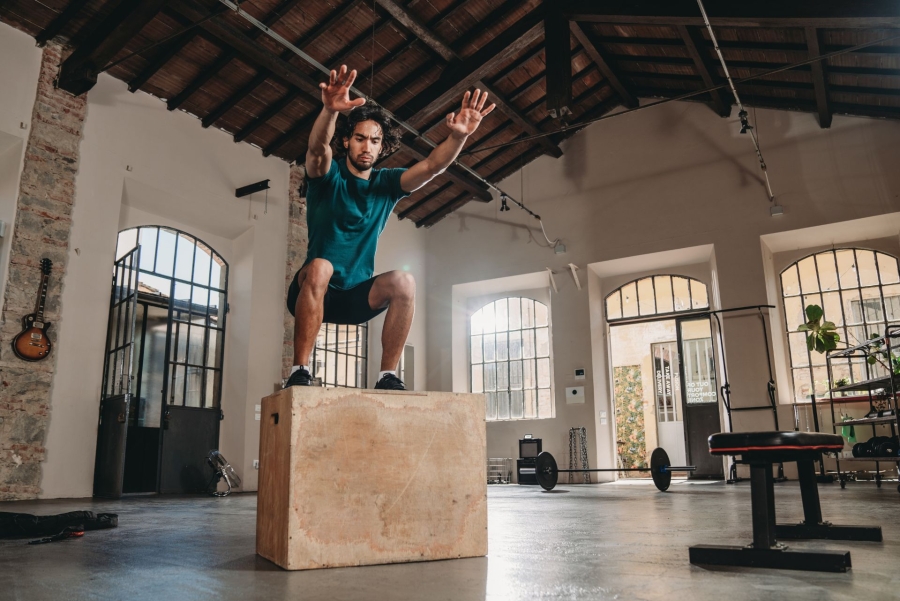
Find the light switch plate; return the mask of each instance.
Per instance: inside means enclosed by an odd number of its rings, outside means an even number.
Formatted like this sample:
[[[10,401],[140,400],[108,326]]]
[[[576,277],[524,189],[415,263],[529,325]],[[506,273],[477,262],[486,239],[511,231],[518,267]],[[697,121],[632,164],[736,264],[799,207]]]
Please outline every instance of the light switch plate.
[[[585,397],[584,386],[577,386],[575,387],[566,387],[566,400],[567,404],[585,404]]]
[[[577,380],[584,380],[585,378],[585,370],[582,368],[576,368],[574,371],[574,379]]]

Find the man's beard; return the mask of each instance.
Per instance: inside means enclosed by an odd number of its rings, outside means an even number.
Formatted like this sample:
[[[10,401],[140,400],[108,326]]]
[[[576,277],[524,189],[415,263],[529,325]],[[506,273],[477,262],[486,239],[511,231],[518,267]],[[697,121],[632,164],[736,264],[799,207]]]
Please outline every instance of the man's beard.
[[[349,154],[347,156],[349,161],[354,168],[358,171],[362,172],[368,170],[372,168],[374,164],[374,157],[370,163],[366,164],[358,162]]]

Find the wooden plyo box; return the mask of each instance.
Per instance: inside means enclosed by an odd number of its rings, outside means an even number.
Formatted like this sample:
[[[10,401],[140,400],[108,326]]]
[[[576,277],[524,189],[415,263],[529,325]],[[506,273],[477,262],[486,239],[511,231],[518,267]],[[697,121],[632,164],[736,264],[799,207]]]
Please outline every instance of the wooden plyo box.
[[[292,387],[262,399],[257,527],[257,554],[288,570],[408,562],[487,555],[486,458],[485,399],[481,394]]]

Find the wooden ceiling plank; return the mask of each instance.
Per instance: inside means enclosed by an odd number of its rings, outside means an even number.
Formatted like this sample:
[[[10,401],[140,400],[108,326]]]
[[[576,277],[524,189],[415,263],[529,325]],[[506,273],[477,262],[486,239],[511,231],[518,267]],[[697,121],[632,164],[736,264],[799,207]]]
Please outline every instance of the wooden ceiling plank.
[[[167,109],[171,111],[179,107],[195,92],[216,75],[238,55],[237,50],[232,47],[225,49],[222,53],[211,65],[204,69],[180,92],[174,98],[167,100]],[[269,28],[273,25],[296,5],[301,0],[284,0],[261,21]],[[256,40],[262,35],[263,31],[255,27],[245,35],[252,40]]]
[[[295,88],[291,88],[277,101],[269,106],[255,119],[234,135],[234,140],[236,143],[244,140],[252,134],[269,120],[277,115],[301,95],[300,89]]]
[[[116,54],[124,48],[159,12],[169,0],[145,0],[138,3],[122,2],[104,19],[61,65],[57,86],[77,96],[85,93],[96,85],[98,75]]]
[[[221,70],[231,62],[237,55],[237,51],[233,48],[226,48],[215,60],[211,65],[204,69],[187,84],[184,89],[172,98],[166,101],[167,110],[171,111],[180,107],[192,94],[198,90]]]
[[[201,125],[205,128],[210,126],[220,119],[242,100],[249,95],[264,82],[268,79],[271,74],[268,70],[262,69],[248,83],[243,86],[236,92],[227,98],[201,119]]]
[[[572,83],[571,36],[569,22],[563,15],[556,4],[548,4],[544,17],[544,41],[546,66],[545,71],[545,101],[547,111],[552,117],[562,119],[571,112],[572,92]]]
[[[200,121],[204,128],[212,125],[249,95],[272,75],[271,71],[262,68],[257,75],[247,84],[221,103]],[[363,1],[361,0],[351,0],[343,6],[337,9],[325,19],[323,23],[301,39],[294,44],[306,51],[322,36],[328,32],[332,25],[341,21]],[[279,55],[282,60],[286,60],[294,55],[290,50],[286,50]]]
[[[380,6],[386,10],[433,51],[449,63],[456,65],[461,62],[461,58],[453,48],[416,16],[400,5],[394,0],[376,0]],[[474,82],[475,86],[488,91],[490,101],[497,105],[497,109],[522,129],[532,135],[541,131],[531,122],[495,88],[487,84],[482,78]],[[555,158],[562,156],[561,149],[548,140],[541,139],[541,146],[545,148],[549,154]],[[567,57],[569,52],[567,47]]]
[[[442,176],[451,180],[455,183],[466,189],[478,199],[484,202],[490,202],[493,198],[486,184],[477,179],[455,164],[451,164],[444,172]],[[402,150],[410,154],[420,161],[426,159],[431,149],[423,150],[418,147],[415,140],[401,140],[401,144]]]
[[[706,0],[705,5],[711,24],[715,27],[775,27],[862,28],[895,27],[900,26],[900,4],[894,0],[870,0],[854,2],[843,0],[819,0],[815,2],[735,2],[731,0]],[[593,0],[557,0],[562,6],[563,11],[572,21],[672,26],[677,25],[700,26],[704,25],[695,0],[634,0],[627,2],[597,2]]]
[[[441,194],[453,186],[453,182],[451,181],[440,186],[434,191],[426,195],[406,208],[397,215],[398,219],[401,220],[407,218],[412,213],[440,194]]]
[[[242,59],[271,72],[276,77],[299,88],[313,99],[318,100],[320,93],[317,82],[303,71],[274,53],[259,45],[240,30],[223,20],[212,19],[202,22],[200,26],[227,45],[236,49]],[[174,7],[184,16],[196,21],[204,18],[207,14],[203,6],[192,0],[180,0]]]
[[[416,227],[430,227],[454,211],[461,207],[471,199],[471,194],[463,193],[458,195],[450,201],[427,215],[422,219],[416,222]]]
[[[539,38],[543,31],[543,10],[537,9],[532,11],[459,64],[453,64],[444,71],[438,81],[427,90],[414,98],[406,105],[398,116],[403,119],[412,121],[414,125],[430,115],[457,100],[477,82],[487,76],[506,60],[517,55]]]
[[[66,6],[48,26],[35,37],[37,46],[42,47],[49,41],[56,37],[69,22],[82,10],[89,0],[72,0]]]
[[[679,34],[687,49],[689,55],[693,61],[696,72],[702,79],[707,88],[717,85],[713,80],[705,60],[698,50],[698,44],[701,37],[696,29],[683,25],[677,25],[676,27]],[[726,102],[723,90],[717,90],[710,93],[712,101],[711,107],[720,117],[729,117],[731,113],[731,102]]]
[[[374,0],[381,7],[426,45],[448,62],[458,59],[457,55],[446,43],[415,15],[402,6],[395,0]]]
[[[195,29],[180,36],[170,41],[164,45],[163,50],[154,57],[142,71],[128,82],[128,88],[130,92],[135,92],[140,88],[186,46],[192,42],[199,35],[199,31]]]
[[[303,117],[298,121],[292,127],[277,138],[263,149],[263,156],[270,156],[312,125],[316,118],[318,117],[319,111],[315,111]]]
[[[639,105],[637,97],[631,89],[611,66],[588,35],[576,22],[572,21],[570,27],[572,33],[619,96],[627,107],[634,108]]]
[[[832,113],[829,102],[827,86],[827,79],[825,73],[825,61],[816,61],[810,65],[815,92],[818,116],[818,120],[821,128],[830,128],[832,121]],[[819,35],[818,29],[814,27],[806,27],[805,32],[810,59],[821,55]]]

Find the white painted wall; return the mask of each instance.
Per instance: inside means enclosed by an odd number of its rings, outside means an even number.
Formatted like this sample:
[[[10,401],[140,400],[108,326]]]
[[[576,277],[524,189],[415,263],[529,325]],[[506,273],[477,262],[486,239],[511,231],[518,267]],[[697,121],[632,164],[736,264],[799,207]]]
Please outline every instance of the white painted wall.
[[[246,491],[256,489],[256,473],[251,467],[258,450],[258,425],[252,407],[279,382],[282,329],[283,286],[287,221],[288,165],[279,159],[264,158],[252,146],[235,144],[223,131],[202,129],[198,120],[182,112],[168,112],[162,102],[146,94],[129,94],[124,83],[104,75],[90,93],[76,191],[68,275],[64,283],[58,347],[58,365],[51,398],[52,408],[42,486],[44,498],[91,496],[97,416],[109,295],[109,278],[118,230],[139,225],[167,225],[192,233],[213,246],[230,263],[230,304],[225,343],[225,367],[222,406],[225,413],[219,446],[244,479]],[[264,179],[271,179],[267,215],[260,194],[252,201],[234,198],[234,188]]]
[[[7,223],[7,235],[0,240],[0,300],[4,296],[8,266],[8,256],[16,210],[17,195],[26,142],[29,133],[29,129],[22,129],[22,124],[29,128],[36,92],[42,50],[36,47],[33,38],[24,33],[5,25],[0,25],[0,108],[0,193],[0,220]]]
[[[549,267],[559,274],[560,292],[553,296],[555,379],[557,398],[575,364],[592,364],[595,385],[586,405],[590,412],[576,423],[558,418],[554,440],[564,440],[567,429],[596,419],[599,438],[611,439],[611,418],[601,427],[599,413],[612,410],[597,381],[608,379],[600,277],[589,274],[587,287],[577,290],[565,267],[570,261],[585,271],[586,265],[703,246],[708,248],[710,296],[723,308],[766,303],[768,295],[761,237],[811,227],[900,212],[900,122],[836,116],[830,130],[819,129],[814,115],[766,110],[756,110],[756,124],[778,202],[785,207],[785,215],[772,219],[756,158],[748,136],[740,136],[737,116],[724,121],[700,104],[673,103],[595,124],[563,144],[563,158],[543,157],[501,183],[503,188],[543,216],[547,234],[562,237],[569,251],[560,256],[534,242],[543,240],[539,231],[530,237],[522,226],[537,226],[523,211],[499,212],[499,203],[470,203],[428,231],[428,303],[429,389],[451,390],[453,363],[445,345],[452,332],[451,313],[446,302],[456,284],[537,272]],[[760,337],[758,318],[736,318],[725,321],[726,353],[735,404],[758,404],[765,401],[765,360],[760,350],[741,341]],[[744,413],[735,428],[771,427],[771,416]],[[590,460],[604,467],[612,466],[612,449],[601,445]],[[545,448],[564,457],[566,449],[545,444]],[[659,263],[646,267],[666,272]],[[900,229],[891,225],[894,237]]]

